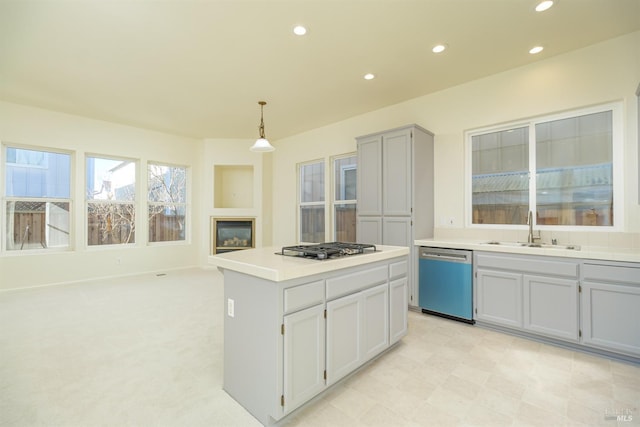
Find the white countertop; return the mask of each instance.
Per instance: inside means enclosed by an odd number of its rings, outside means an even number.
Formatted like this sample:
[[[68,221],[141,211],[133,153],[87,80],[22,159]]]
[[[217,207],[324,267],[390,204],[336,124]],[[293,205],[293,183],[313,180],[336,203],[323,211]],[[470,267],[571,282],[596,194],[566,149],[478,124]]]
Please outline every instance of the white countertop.
[[[393,246],[376,245],[376,251],[333,259],[325,260],[317,260],[279,255],[275,254],[282,249],[278,247],[268,247],[236,251],[210,256],[208,260],[209,264],[216,266],[221,269],[227,269],[277,282],[329,272],[339,269],[348,268],[407,255],[409,254],[409,248]]]
[[[615,249],[604,247],[592,247],[582,246],[580,250],[574,250],[554,248],[542,248],[487,244],[487,240],[478,241],[470,240],[446,239],[442,240],[430,239],[414,240],[416,246],[436,247],[480,251],[510,253],[564,257],[571,258],[592,259],[613,261],[636,262],[640,262],[640,251],[633,249]]]

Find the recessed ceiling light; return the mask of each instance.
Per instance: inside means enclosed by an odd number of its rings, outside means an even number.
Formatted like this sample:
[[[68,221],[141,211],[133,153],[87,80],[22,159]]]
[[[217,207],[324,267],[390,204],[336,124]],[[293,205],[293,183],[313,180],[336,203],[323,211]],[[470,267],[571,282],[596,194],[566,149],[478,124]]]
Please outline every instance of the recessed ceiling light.
[[[375,75],[371,73],[368,73],[364,75],[364,79],[367,80],[371,80],[375,78]]]
[[[306,28],[300,25],[296,26],[295,26],[293,30],[294,34],[299,35],[305,35],[307,31]]]
[[[541,52],[542,50],[543,52],[544,47],[540,46],[538,46],[531,48],[529,51],[530,54],[536,54]]]
[[[438,44],[432,48],[432,52],[436,53],[440,53],[444,51],[446,49],[446,45],[442,44]]]
[[[554,2],[553,0],[543,0],[545,1],[541,1],[535,8],[536,11],[539,12],[545,11],[553,6]]]

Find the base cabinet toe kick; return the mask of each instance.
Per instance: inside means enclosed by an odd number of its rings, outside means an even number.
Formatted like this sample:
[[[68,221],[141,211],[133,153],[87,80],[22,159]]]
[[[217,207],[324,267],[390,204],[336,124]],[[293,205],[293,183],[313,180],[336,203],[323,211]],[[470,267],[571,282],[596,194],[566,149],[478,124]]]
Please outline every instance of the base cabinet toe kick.
[[[640,264],[636,263],[555,257],[483,252],[475,251],[474,256],[474,317],[478,325],[518,334],[634,363],[640,363]]]
[[[264,425],[275,424],[304,404],[387,350],[407,333],[408,300],[408,257],[402,256],[318,275],[279,282],[272,281],[231,270],[223,270],[226,308],[233,306],[233,313],[227,311],[224,320],[224,390]]]

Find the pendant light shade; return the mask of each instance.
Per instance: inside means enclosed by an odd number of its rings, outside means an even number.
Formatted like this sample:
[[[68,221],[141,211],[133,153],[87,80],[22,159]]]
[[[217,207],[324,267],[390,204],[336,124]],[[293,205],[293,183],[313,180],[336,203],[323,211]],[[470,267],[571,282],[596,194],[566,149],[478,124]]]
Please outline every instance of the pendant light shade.
[[[258,103],[261,107],[261,118],[259,128],[259,137],[254,144],[250,149],[250,151],[257,152],[268,152],[276,150],[268,141],[265,136],[264,129],[263,112],[263,108],[266,103],[265,101],[259,101]]]

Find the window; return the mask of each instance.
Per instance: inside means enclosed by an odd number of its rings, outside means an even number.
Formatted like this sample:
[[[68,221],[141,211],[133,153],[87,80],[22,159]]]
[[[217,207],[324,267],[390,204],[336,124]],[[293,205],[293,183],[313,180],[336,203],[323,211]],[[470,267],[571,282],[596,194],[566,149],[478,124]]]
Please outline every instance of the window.
[[[148,208],[149,242],[178,241],[185,241],[186,195],[186,168],[180,167],[156,164],[148,164]]]
[[[135,223],[136,217],[135,206],[136,166],[135,161],[88,156],[86,160],[87,231],[87,242],[88,246],[119,244],[135,243]]]
[[[509,129],[472,136],[473,202],[473,224],[525,224],[529,208],[529,135],[528,126]]]
[[[342,242],[356,242],[356,187],[357,171],[356,166],[357,158],[354,154],[346,157],[335,158],[333,162],[334,170],[334,198],[333,202],[334,210],[334,240]]]
[[[70,244],[70,208],[71,158],[70,154],[17,148],[7,146],[5,152],[5,197],[4,201],[6,238],[5,245],[7,251],[37,249],[68,248]]]
[[[621,143],[618,136],[619,106],[606,106],[598,108],[532,120],[528,123],[492,131],[471,132],[470,137],[472,162],[471,190],[472,206],[471,223],[476,224],[504,224],[513,225],[526,224],[528,210],[535,212],[535,223],[539,225],[559,226],[612,227],[620,216],[622,208],[615,211],[622,193],[614,198],[616,182],[620,181],[622,165],[615,162],[616,153]]]
[[[325,184],[324,161],[299,165],[299,242],[320,243],[325,242]]]

